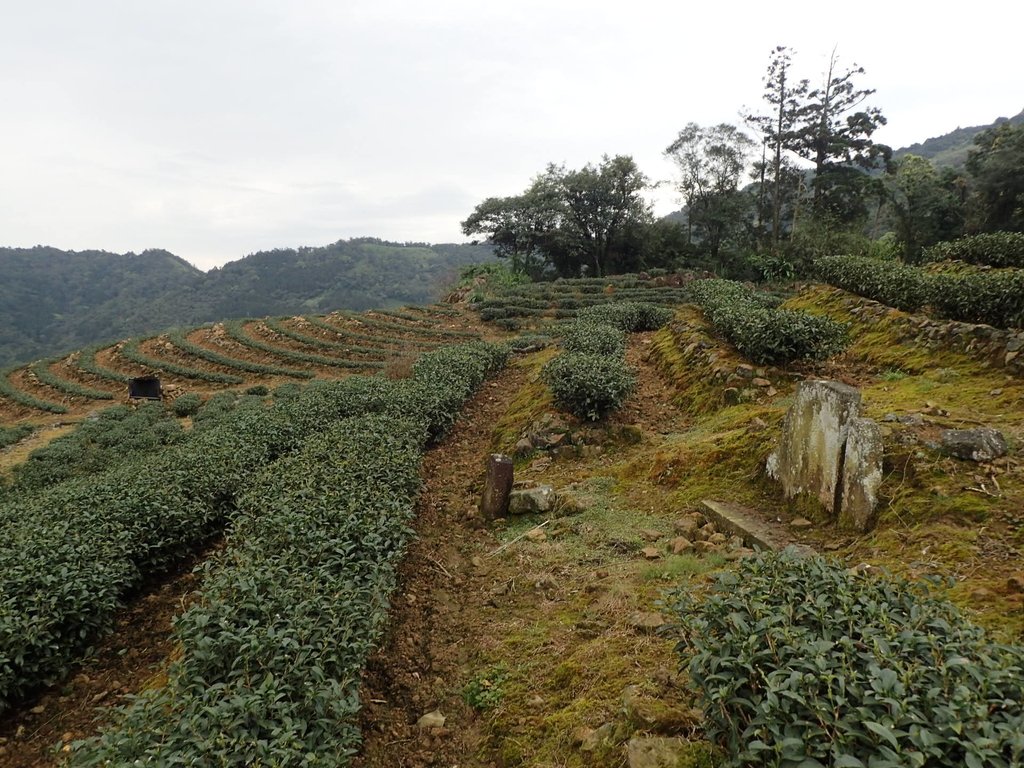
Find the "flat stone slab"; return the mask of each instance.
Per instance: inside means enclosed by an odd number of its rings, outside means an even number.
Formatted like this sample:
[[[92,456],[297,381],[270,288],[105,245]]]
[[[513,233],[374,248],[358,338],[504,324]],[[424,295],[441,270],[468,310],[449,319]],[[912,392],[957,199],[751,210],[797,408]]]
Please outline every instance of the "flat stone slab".
[[[704,499],[701,503],[706,515],[714,524],[718,530],[731,536],[738,536],[749,546],[755,546],[764,550],[780,551],[793,542],[786,536],[763,523],[753,510],[734,503]]]

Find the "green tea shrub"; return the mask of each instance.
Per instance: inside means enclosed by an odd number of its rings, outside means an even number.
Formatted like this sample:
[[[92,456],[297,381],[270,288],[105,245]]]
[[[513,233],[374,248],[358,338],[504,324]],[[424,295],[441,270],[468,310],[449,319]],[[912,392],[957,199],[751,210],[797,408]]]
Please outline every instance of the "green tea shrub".
[[[932,295],[927,274],[920,268],[895,261],[883,261],[861,256],[827,256],[815,260],[815,272],[822,281],[842,289],[908,312],[915,312],[927,303]]]
[[[1024,328],[1024,270],[1009,269],[976,273],[930,275],[929,279],[931,290],[930,304],[937,313],[946,318],[973,323],[982,323],[1002,328]]]
[[[833,256],[819,259],[816,263],[819,276],[827,283],[876,301],[908,311],[916,311],[927,305],[939,315],[952,320],[974,323],[983,323],[1003,328],[1024,326],[1024,270],[1015,269],[930,273],[921,268],[896,262],[880,261],[864,257]]]
[[[268,387],[264,385],[255,385],[247,388],[244,392],[247,395],[259,397],[265,397],[269,395],[270,391]]]
[[[671,320],[673,313],[671,309],[645,302],[633,301],[619,301],[614,303],[602,304],[586,308],[579,311],[577,318],[584,321],[607,324],[626,332],[638,332],[656,330]]]
[[[0,395],[14,402],[27,407],[58,414],[67,413],[68,409],[59,403],[40,399],[14,386],[9,380],[9,376],[17,371],[20,366],[12,366],[0,370]]]
[[[846,327],[833,320],[800,311],[775,308],[776,298],[752,290],[738,282],[716,279],[694,281],[691,285],[691,294],[714,326],[748,359],[758,364],[781,364],[800,359],[824,359],[841,351],[846,347]]]
[[[172,344],[188,354],[202,360],[233,369],[259,374],[284,376],[301,379],[312,379],[316,375],[307,371],[263,364],[231,357],[194,343],[189,340],[186,332],[172,331],[167,334],[169,340]],[[243,383],[243,379],[234,375],[211,372],[203,373],[202,377],[212,381],[222,381],[226,383]],[[162,361],[155,361],[152,366],[175,372],[179,372]],[[194,369],[191,373],[186,372],[181,375],[199,377]]]
[[[548,362],[542,370],[542,379],[551,391],[556,403],[565,410],[583,419],[598,420],[622,405],[625,400],[635,387],[636,379],[621,356],[610,357],[591,354],[566,352]]]
[[[331,367],[350,368],[383,368],[383,363],[379,361],[353,360],[345,358],[338,358],[302,352],[270,344],[246,332],[244,325],[247,321],[241,320],[225,322],[224,327],[227,336],[241,345],[268,355],[291,361]]]
[[[11,427],[0,426],[0,449],[8,447],[19,442],[33,432],[32,425],[22,424]]]
[[[390,595],[397,583],[397,565],[409,540],[414,498],[420,486],[419,465],[427,434],[439,434],[468,395],[508,357],[506,348],[477,342],[426,354],[411,378],[398,381],[353,377],[341,382],[315,383],[270,412],[291,430],[291,451],[281,444],[275,461],[251,462],[262,469],[246,477],[244,494],[239,494],[227,548],[204,566],[203,591],[174,627],[174,636],[183,653],[168,671],[167,685],[143,693],[122,709],[115,724],[99,737],[73,745],[71,765],[312,765],[337,767],[349,765],[358,745],[359,692],[364,661],[380,639],[387,618]],[[311,409],[317,414],[298,424],[293,417]]]
[[[110,344],[99,344],[83,348],[79,353],[76,364],[79,369],[96,377],[120,383],[126,383],[130,377],[126,374],[101,366],[96,359],[96,354]]]
[[[186,393],[176,398],[173,402],[171,407],[174,414],[181,418],[193,416],[197,413],[202,404],[202,398],[196,393]]]
[[[184,434],[181,427],[159,403],[149,403],[135,408],[119,405],[108,408],[85,420],[74,430],[31,452],[26,460],[13,468],[13,485],[19,489],[39,488],[73,478],[100,472],[153,453],[180,440]]]
[[[918,585],[852,574],[840,564],[787,552],[762,554],[742,561],[738,571],[718,574],[709,595],[698,598],[688,591],[675,593],[674,604],[683,638],[677,648],[701,700],[711,738],[726,747],[732,757],[729,765],[786,767],[810,766],[861,767],[1020,766],[1024,760],[1024,648],[993,643],[946,601],[936,599]]]
[[[1024,268],[1024,233],[1014,232],[994,232],[963,237],[956,240],[941,242],[925,249],[922,254],[922,261],[929,262],[955,260],[975,264],[996,267],[1007,267]]]
[[[106,400],[113,400],[113,394],[107,391],[85,386],[75,381],[58,376],[50,369],[50,365],[58,361],[55,357],[38,361],[29,366],[29,370],[39,381],[56,390],[70,395],[89,399]]]
[[[626,344],[626,333],[616,327],[598,322],[590,322],[582,320],[578,320],[567,329],[563,336],[563,348],[568,352],[613,356],[623,356]]]

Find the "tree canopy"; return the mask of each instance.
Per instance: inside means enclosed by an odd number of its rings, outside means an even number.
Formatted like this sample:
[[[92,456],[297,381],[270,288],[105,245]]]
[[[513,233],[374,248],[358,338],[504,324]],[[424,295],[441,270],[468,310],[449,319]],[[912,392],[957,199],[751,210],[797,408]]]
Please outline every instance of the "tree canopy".
[[[588,164],[577,171],[551,163],[522,194],[503,198],[489,198],[478,205],[462,224],[462,230],[467,236],[484,235],[495,247],[497,256],[510,259],[512,269],[537,276],[549,267],[563,275],[577,275],[586,271],[599,276],[608,271],[636,266],[641,257],[645,229],[652,221],[650,206],[641,193],[650,187],[650,181],[638,168],[631,156],[604,156],[598,165]]]

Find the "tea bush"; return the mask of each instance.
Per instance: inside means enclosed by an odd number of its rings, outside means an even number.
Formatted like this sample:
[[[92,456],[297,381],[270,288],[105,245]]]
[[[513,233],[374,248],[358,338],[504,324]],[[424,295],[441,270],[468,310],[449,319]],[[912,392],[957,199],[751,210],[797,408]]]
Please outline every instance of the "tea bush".
[[[563,336],[563,348],[568,352],[620,357],[624,354],[626,343],[626,332],[615,327],[598,322],[590,322],[579,320],[569,326]]]
[[[191,342],[187,337],[186,332],[172,331],[167,334],[168,338],[172,344],[191,356],[229,368],[258,374],[283,376],[300,379],[314,379],[314,374],[308,371],[263,364],[231,357]],[[244,380],[236,376],[225,374],[216,374],[220,376],[227,376],[236,380],[230,383],[242,383]]]
[[[108,408],[85,420],[72,432],[62,436],[31,452],[26,460],[13,468],[13,484],[19,488],[40,488],[72,478],[104,471],[124,462],[153,453],[164,447],[180,441],[184,434],[180,426],[159,403],[147,403],[136,408],[120,405]]]
[[[96,353],[110,345],[102,344],[89,346],[83,349],[79,352],[76,364],[79,369],[96,377],[120,383],[126,383],[130,377],[126,374],[101,366],[96,359]]]
[[[1024,233],[1012,232],[993,232],[964,237],[951,241],[940,242],[924,250],[922,254],[922,261],[929,262],[955,260],[975,264],[996,267],[1007,267],[1024,268]]]
[[[944,317],[965,322],[986,324],[1002,328],[1024,328],[1024,270],[1011,269],[978,273],[952,274],[935,274],[929,276],[931,291],[930,303],[935,312]]]
[[[58,414],[67,413],[68,409],[61,404],[41,399],[30,394],[13,385],[9,377],[18,370],[19,365],[0,369],[0,396],[26,407]]]
[[[244,346],[272,356],[292,361],[330,367],[374,369],[384,367],[380,361],[370,361],[354,360],[311,354],[273,345],[255,337],[247,333],[243,326],[246,321],[231,321],[224,324],[226,334],[235,341]]]
[[[896,262],[880,261],[864,257],[834,256],[820,259],[816,262],[819,277],[831,285],[906,311],[916,311],[927,305],[937,314],[948,319],[974,323],[983,323],[1003,328],[1024,326],[1024,270],[1012,269],[932,274],[921,268]]]
[[[619,407],[635,388],[636,380],[621,355],[612,357],[590,354],[566,352],[546,364],[542,370],[542,379],[551,391],[556,403],[565,410],[583,419],[598,420]]]
[[[821,558],[769,553],[742,561],[738,572],[719,573],[709,595],[700,599],[680,590],[673,601],[684,639],[678,644],[691,682],[701,697],[710,735],[729,750],[732,766],[869,768],[963,766],[1019,767],[1024,759],[1024,648],[993,643],[947,602],[933,598],[921,587],[885,579],[853,575],[844,567]]]
[[[343,338],[349,338],[386,349],[398,347],[403,348],[411,347],[420,348],[436,348],[450,342],[432,340],[401,338],[391,335],[376,335],[359,332],[327,321],[319,317],[313,316],[307,316],[302,318],[311,325]],[[358,318],[358,315],[344,315],[344,317]]]
[[[781,364],[800,359],[824,359],[841,351],[847,343],[845,326],[830,319],[799,311],[776,308],[777,299],[755,291],[737,282],[717,279],[694,281],[690,286],[691,294],[715,328],[727,338],[742,355],[756,363]]]
[[[819,278],[828,284],[908,312],[915,312],[929,302],[931,291],[927,274],[920,268],[895,261],[885,261],[859,256],[830,256],[819,258],[815,263],[815,271]]]
[[[409,523],[419,483],[419,461],[428,436],[442,434],[470,393],[508,358],[507,348],[481,343],[439,349],[420,358],[410,380],[352,377],[343,382],[315,383],[297,396],[281,401],[280,415],[301,445],[249,478],[224,552],[204,567],[203,591],[196,602],[175,624],[174,635],[182,650],[181,658],[169,668],[167,685],[144,693],[122,711],[116,724],[98,738],[74,744],[71,765],[347,765],[359,741],[357,718],[362,667],[382,633],[399,560],[410,537]],[[304,429],[322,428],[303,438]]]
[[[33,428],[31,425],[23,424],[10,427],[4,426],[0,426],[0,449],[6,448],[19,442],[33,432]]]
[[[140,346],[141,341],[137,339],[131,339],[124,342],[119,350],[119,354],[126,359],[148,369],[163,371],[185,378],[228,384],[242,384],[244,379],[234,375],[204,370],[162,359],[152,357],[142,352]],[[190,349],[185,349],[188,353],[199,358],[203,356],[195,353]],[[175,334],[168,335],[174,341]]]
[[[626,332],[638,332],[656,330],[671,320],[674,312],[670,309],[645,302],[631,301],[619,301],[614,303],[604,304],[586,308],[579,311],[577,318],[584,321],[609,325]]]
[[[276,333],[308,346],[330,350],[337,350],[349,354],[357,354],[380,358],[386,353],[378,347],[367,347],[344,342],[330,341],[294,330],[286,326],[279,320],[267,318],[263,320],[265,326]]]
[[[199,410],[202,404],[202,398],[196,393],[186,393],[176,398],[171,405],[171,409],[175,415],[181,418],[194,416]]]
[[[78,382],[55,375],[49,366],[59,361],[56,357],[34,362],[29,367],[29,371],[42,383],[66,394],[89,399],[104,400],[112,400],[114,396],[110,392],[83,385]]]

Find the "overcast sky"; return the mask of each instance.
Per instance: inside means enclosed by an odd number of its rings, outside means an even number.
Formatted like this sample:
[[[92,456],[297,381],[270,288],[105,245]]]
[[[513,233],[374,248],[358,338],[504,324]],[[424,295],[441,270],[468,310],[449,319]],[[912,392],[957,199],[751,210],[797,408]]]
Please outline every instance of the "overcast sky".
[[[673,168],[661,154],[685,123],[737,122],[741,106],[759,106],[764,71],[774,45],[794,47],[797,73],[816,80],[835,46],[842,64],[866,67],[858,85],[878,89],[872,100],[890,121],[875,137],[895,148],[1024,109],[1020,45],[1024,4],[983,0],[952,6],[883,2],[722,2],[409,0],[0,0],[0,245],[129,251],[163,247],[205,269],[267,248],[319,245],[354,236],[437,242],[463,241],[458,225],[484,197],[517,194],[551,161],[577,168],[606,154],[631,154],[650,178],[670,180]],[[658,214],[678,207],[668,184],[655,197]]]

